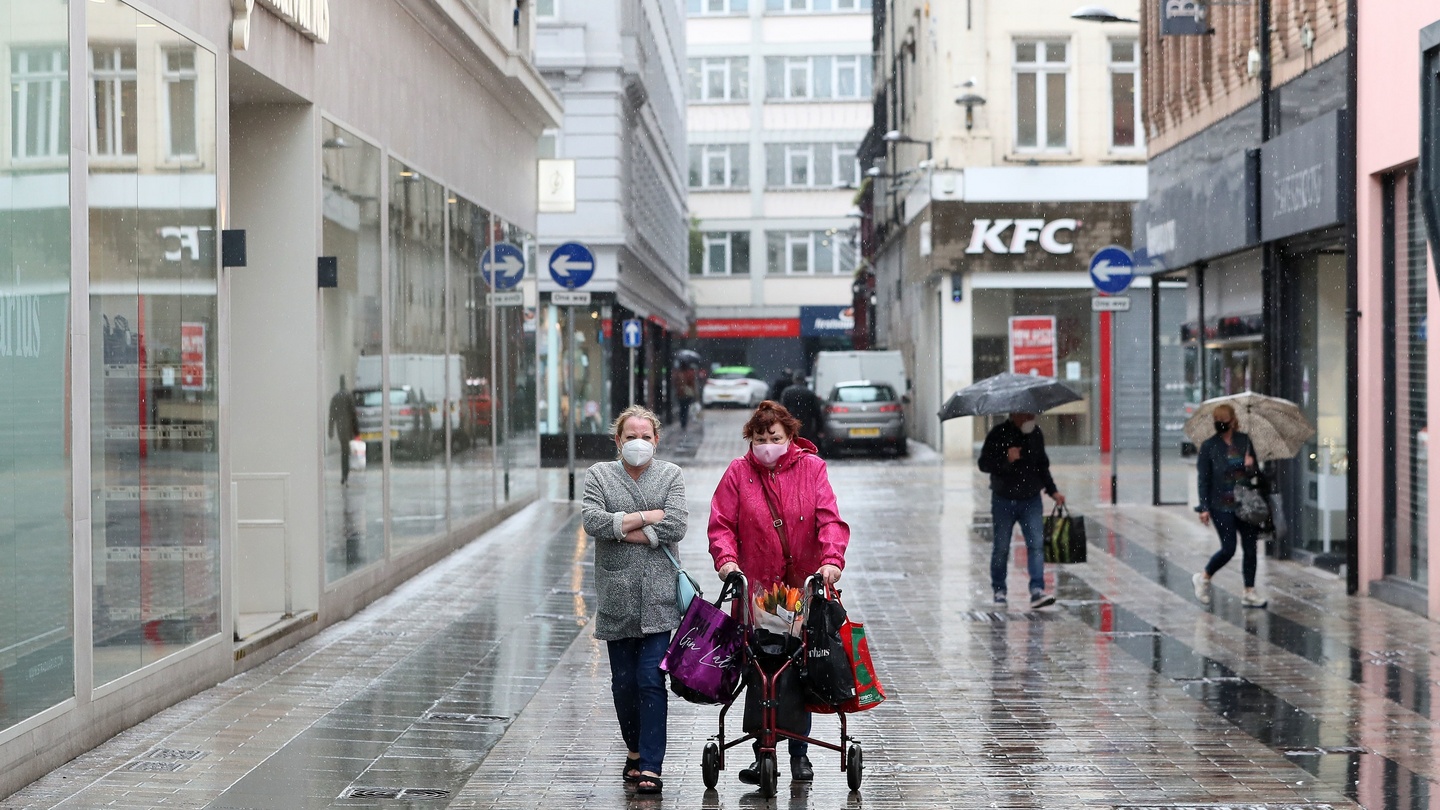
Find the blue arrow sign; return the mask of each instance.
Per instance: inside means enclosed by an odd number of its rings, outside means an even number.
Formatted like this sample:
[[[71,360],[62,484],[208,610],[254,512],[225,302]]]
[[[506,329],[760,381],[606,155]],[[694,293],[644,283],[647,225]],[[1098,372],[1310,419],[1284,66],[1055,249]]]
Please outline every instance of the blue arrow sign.
[[[623,339],[623,346],[626,348],[637,348],[641,347],[643,338],[643,332],[642,321],[635,319],[624,320],[622,329]]]
[[[595,271],[595,260],[591,251],[581,243],[569,242],[559,246],[552,252],[549,262],[549,271],[556,283],[568,289],[583,287],[592,277]]]
[[[508,290],[516,286],[523,277],[525,270],[524,254],[520,248],[508,243],[496,243],[482,255],[480,263],[481,272],[488,285],[494,290]]]
[[[1124,292],[1130,285],[1135,275],[1135,261],[1130,252],[1121,247],[1112,245],[1101,249],[1093,255],[1089,265],[1089,271],[1094,287],[1101,292],[1112,295]]]

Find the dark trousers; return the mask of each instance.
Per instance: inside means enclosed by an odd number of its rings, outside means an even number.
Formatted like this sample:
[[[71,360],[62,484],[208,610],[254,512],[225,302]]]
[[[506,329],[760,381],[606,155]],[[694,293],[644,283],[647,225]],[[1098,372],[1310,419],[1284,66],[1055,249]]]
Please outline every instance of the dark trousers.
[[[341,452],[340,456],[341,460],[342,485],[347,482],[350,471],[350,465],[351,461],[350,454],[350,439],[341,437],[339,439]]]
[[[690,417],[690,410],[695,398],[682,396],[678,398],[679,412],[679,418],[682,430],[688,430],[688,424]]]
[[[1235,554],[1238,534],[1242,555],[1242,571],[1245,588],[1254,588],[1257,566],[1257,542],[1259,531],[1258,527],[1238,519],[1233,512],[1215,510],[1210,513],[1211,520],[1219,536],[1221,547],[1211,558],[1205,568],[1206,575],[1212,576],[1232,559]]]
[[[663,672],[658,668],[670,643],[670,632],[660,632],[641,637],[607,641],[612,679],[612,694],[623,740],[629,752],[639,752],[639,770],[661,774],[666,750],[668,699]]]

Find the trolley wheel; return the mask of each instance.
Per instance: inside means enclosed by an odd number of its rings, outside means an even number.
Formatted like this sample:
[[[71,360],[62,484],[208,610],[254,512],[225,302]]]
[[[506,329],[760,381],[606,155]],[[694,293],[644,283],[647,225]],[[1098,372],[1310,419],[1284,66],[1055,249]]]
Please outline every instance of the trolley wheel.
[[[863,755],[861,747],[858,743],[852,743],[848,748],[846,755],[846,770],[849,789],[853,792],[860,789],[863,773]]]
[[[762,796],[767,798],[774,797],[777,792],[777,761],[774,753],[762,755],[759,764],[759,786]]]
[[[718,744],[713,741],[705,743],[702,754],[702,776],[704,784],[707,789],[714,789],[718,782],[720,767],[720,753]]]

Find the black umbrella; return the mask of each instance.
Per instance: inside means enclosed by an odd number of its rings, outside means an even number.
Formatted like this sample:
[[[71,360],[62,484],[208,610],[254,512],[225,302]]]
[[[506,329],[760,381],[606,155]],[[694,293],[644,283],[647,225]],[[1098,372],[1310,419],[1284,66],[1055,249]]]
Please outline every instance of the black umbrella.
[[[975,383],[953,394],[938,414],[942,420],[966,416],[1014,413],[1039,413],[1054,407],[1083,399],[1081,395],[1053,378],[1034,375],[1024,375],[1006,372]]]
[[[680,349],[674,353],[673,358],[676,365],[684,365],[691,364],[699,366],[703,364],[703,359],[700,354],[692,350],[686,349]]]

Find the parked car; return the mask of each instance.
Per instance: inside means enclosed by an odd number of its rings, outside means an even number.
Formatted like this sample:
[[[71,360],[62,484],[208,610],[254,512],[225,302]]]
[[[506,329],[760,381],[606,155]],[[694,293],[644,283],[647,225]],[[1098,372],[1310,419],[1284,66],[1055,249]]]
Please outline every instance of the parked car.
[[[833,387],[824,407],[819,445],[823,455],[845,448],[890,449],[898,455],[907,455],[908,447],[902,398],[890,384],[865,381],[843,382]]]
[[[754,407],[766,399],[769,391],[769,385],[759,378],[752,368],[744,366],[722,366],[714,369],[703,387],[701,396],[702,406],[707,407],[719,405],[737,405],[743,407]]]
[[[426,402],[422,392],[409,386],[399,386],[389,388],[389,401],[391,408],[391,429],[392,451],[423,460],[433,456],[436,442],[431,419],[431,405]],[[361,388],[354,391],[360,438],[367,444],[367,458],[377,461],[381,455],[381,443],[383,438],[382,409],[384,398],[380,388]]]

